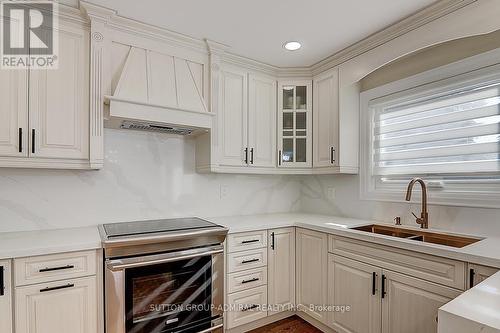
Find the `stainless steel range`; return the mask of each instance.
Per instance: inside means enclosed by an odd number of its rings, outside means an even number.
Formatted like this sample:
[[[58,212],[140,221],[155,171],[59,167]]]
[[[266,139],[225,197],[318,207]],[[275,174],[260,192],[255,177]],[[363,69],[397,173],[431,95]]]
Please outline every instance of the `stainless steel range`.
[[[198,218],[183,218],[179,219],[160,220],[107,224],[99,226],[104,249],[106,324],[106,333],[185,333],[222,332],[223,322],[223,279],[224,273],[223,244],[228,229]]]

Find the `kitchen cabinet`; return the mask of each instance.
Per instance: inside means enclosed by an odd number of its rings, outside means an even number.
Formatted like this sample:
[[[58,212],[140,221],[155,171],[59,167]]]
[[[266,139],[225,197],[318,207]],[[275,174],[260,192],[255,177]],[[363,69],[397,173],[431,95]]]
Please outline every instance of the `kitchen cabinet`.
[[[496,268],[480,265],[468,263],[467,279],[468,283],[467,287],[472,288],[497,272],[498,272],[498,269]]]
[[[286,168],[310,168],[312,165],[312,81],[308,80],[302,81],[280,81],[278,89],[279,93],[278,100],[278,166]]]
[[[328,281],[328,305],[343,306],[350,306],[349,311],[330,311],[329,325],[334,328],[337,332],[354,333],[381,333],[381,299],[380,290],[378,283],[382,274],[382,270],[378,267],[331,254],[329,254],[328,261],[329,278]]]
[[[384,270],[382,273],[382,331],[384,333],[417,332],[437,332],[438,318],[438,309],[451,300],[461,294],[461,291],[394,272]]]
[[[16,288],[16,309],[15,313],[16,319],[16,333],[93,333],[97,331],[97,323],[96,276],[82,278],[63,281],[52,282],[38,285],[33,285]]]
[[[90,115],[89,96],[90,82],[89,73],[90,43],[88,26],[83,23],[60,18],[57,33],[59,38],[58,55],[58,67],[54,69],[4,70],[0,71],[0,120],[0,167],[29,167],[82,169],[99,168],[90,164]]]
[[[274,313],[290,310],[294,307],[295,303],[295,228],[281,228],[279,229],[273,229],[268,231],[269,238],[268,243],[268,300],[269,304],[272,308]]]
[[[339,123],[339,99],[338,90],[339,88],[338,67],[314,77],[313,102],[313,168],[317,170],[332,170],[339,165],[338,157]]]
[[[327,252],[327,234],[310,230],[298,228],[296,232],[296,295],[297,309],[302,311],[321,322],[326,323],[327,311],[322,311],[321,307],[327,304],[327,269],[328,265]]]
[[[258,168],[274,168],[276,164],[276,82],[272,77],[250,73],[245,69],[234,66],[225,66],[221,72],[221,106],[218,111],[219,151],[219,159],[218,163],[220,167],[244,167],[235,171],[245,172],[249,167]]]
[[[10,260],[2,260],[0,263],[0,312],[1,316],[0,325],[0,332],[5,333],[11,333],[13,325],[12,324],[12,297],[11,264]]]

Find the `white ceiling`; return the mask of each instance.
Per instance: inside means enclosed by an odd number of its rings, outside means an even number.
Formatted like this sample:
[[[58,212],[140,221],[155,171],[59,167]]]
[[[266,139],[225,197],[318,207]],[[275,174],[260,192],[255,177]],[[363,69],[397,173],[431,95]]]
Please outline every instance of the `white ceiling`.
[[[119,15],[166,28],[173,31],[201,39],[206,38],[231,46],[230,52],[281,67],[311,65],[338,51],[411,14],[434,2],[435,0],[266,0],[149,0],[142,1],[131,0],[89,0],[97,4],[117,10]],[[301,50],[293,52],[283,50],[283,43],[289,40],[299,40],[303,45]]]

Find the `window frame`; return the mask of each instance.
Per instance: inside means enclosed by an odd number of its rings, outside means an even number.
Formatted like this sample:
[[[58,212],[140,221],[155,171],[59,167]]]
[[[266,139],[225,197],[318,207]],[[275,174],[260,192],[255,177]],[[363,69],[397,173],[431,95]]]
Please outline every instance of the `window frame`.
[[[393,99],[410,100],[419,96],[441,93],[466,84],[475,84],[500,77],[500,48],[443,66],[371,89],[360,94],[360,182],[359,186],[361,199],[368,200],[396,202],[404,202],[406,186],[402,186],[399,190],[376,188],[377,176],[372,174],[373,140],[373,111],[370,106],[374,103],[381,103],[389,97]],[[500,208],[500,182],[494,192],[489,191],[467,190],[438,189],[432,186],[428,186],[429,194],[429,203],[435,205],[471,207]],[[414,200],[418,201],[420,197],[420,191],[416,190]]]

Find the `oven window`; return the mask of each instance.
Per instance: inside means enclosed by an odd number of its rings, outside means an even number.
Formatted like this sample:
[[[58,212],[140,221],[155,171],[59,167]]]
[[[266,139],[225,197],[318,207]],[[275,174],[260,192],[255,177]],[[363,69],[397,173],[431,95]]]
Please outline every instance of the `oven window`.
[[[211,291],[212,261],[210,255],[191,259],[156,265],[127,269],[125,273],[126,311],[126,319],[127,333],[138,333],[167,332],[178,331],[185,327],[202,323],[211,319]]]

